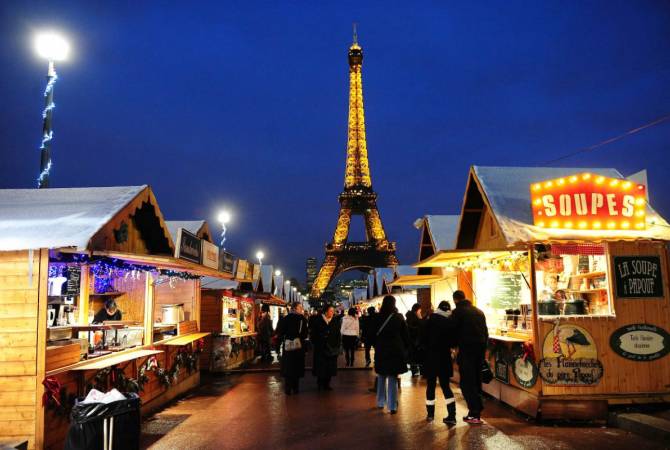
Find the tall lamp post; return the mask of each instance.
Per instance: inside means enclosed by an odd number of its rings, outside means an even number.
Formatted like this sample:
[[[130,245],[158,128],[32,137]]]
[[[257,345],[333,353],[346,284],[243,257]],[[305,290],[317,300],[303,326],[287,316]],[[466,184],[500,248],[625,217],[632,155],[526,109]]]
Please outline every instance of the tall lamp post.
[[[230,212],[224,210],[219,213],[218,217],[218,221],[219,221],[222,227],[221,238],[221,243],[220,245],[223,250],[225,250],[225,243],[226,239],[227,225],[231,220],[231,216]]]
[[[42,114],[43,120],[43,124],[42,139],[40,149],[40,171],[37,181],[38,188],[48,188],[50,171],[52,166],[51,153],[51,141],[53,138],[52,121],[53,111],[55,104],[53,100],[55,83],[58,78],[55,68],[55,61],[61,61],[67,58],[70,48],[69,43],[61,36],[55,33],[43,33],[36,36],[35,41],[35,49],[38,55],[48,61],[47,84],[44,94],[45,102],[45,106]]]

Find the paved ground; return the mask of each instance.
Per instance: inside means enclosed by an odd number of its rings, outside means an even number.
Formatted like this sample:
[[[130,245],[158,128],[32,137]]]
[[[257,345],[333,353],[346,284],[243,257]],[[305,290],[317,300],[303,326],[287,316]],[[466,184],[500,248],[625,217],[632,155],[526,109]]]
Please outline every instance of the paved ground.
[[[143,425],[143,447],[155,449],[360,449],[539,449],[633,449],[638,450],[663,448],[657,444],[621,430],[594,426],[563,425],[559,426],[538,426],[493,400],[487,400],[484,415],[486,425],[473,427],[460,422],[451,429],[440,422],[445,410],[440,408],[432,425],[425,422],[424,392],[425,384],[420,379],[403,376],[398,415],[375,409],[374,394],[366,392],[373,382],[373,372],[364,370],[341,370],[333,383],[334,391],[326,393],[317,392],[314,379],[308,375],[303,381],[301,394],[288,397],[284,395],[281,380],[277,372],[260,372],[210,378],[193,394],[145,421]],[[466,412],[462,397],[457,393],[459,418]]]

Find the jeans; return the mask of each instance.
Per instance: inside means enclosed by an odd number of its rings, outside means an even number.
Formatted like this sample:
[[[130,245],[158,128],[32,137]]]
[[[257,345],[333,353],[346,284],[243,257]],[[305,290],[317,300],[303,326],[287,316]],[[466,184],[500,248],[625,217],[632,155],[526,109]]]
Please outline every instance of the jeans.
[[[386,405],[390,411],[395,411],[398,407],[398,387],[397,376],[393,375],[377,375],[377,407],[382,408]]]

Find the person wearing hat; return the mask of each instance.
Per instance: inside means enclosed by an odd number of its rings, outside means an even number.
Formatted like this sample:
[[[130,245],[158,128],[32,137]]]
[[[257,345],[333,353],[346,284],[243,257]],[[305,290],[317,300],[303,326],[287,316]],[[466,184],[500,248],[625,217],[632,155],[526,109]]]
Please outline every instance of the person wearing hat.
[[[105,301],[104,307],[97,312],[94,317],[93,323],[102,323],[106,321],[118,321],[122,320],[122,313],[118,308],[115,300],[110,298]]]

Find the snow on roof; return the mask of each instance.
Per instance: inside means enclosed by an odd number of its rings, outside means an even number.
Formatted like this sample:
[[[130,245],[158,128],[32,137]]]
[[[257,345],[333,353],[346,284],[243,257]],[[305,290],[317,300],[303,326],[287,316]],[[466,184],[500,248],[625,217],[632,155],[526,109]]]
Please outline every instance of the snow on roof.
[[[165,221],[166,225],[174,242],[176,242],[177,238],[177,233],[179,228],[183,228],[193,234],[197,234],[197,233],[204,224],[206,222],[203,220],[197,220],[195,221]]]
[[[0,189],[0,251],[24,250],[29,249],[73,247],[80,249],[86,249],[90,239],[113,217],[148,186],[137,186],[76,188],[20,189]]]
[[[204,289],[236,289],[240,283],[234,280],[214,278],[215,277],[203,277],[201,280],[201,287]]]
[[[648,223],[647,229],[642,231],[627,231],[624,237],[621,231],[603,230],[596,233],[591,230],[547,230],[533,225],[530,192],[530,184],[538,182],[586,172],[612,178],[624,178],[620,172],[612,168],[558,168],[536,167],[494,167],[474,166],[473,168],[508,244],[556,239],[570,239],[623,238],[621,237],[670,240],[670,226],[649,206],[646,220],[657,224]]]
[[[435,251],[448,250],[455,249],[460,215],[426,215],[425,218],[428,224],[428,229],[433,242],[436,247]]]

